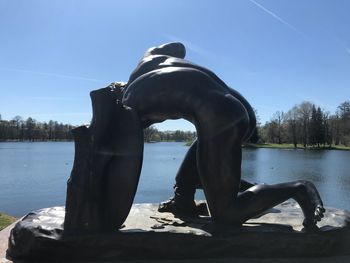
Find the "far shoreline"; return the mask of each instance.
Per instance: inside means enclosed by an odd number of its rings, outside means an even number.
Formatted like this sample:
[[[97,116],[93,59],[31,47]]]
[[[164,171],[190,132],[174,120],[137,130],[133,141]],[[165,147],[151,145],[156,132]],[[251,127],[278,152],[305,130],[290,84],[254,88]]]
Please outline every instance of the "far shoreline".
[[[244,148],[261,148],[280,149],[286,149],[305,150],[337,150],[350,151],[350,147],[341,145],[335,146],[328,146],[330,145],[317,147],[318,146],[308,146],[304,147],[303,145],[299,144],[298,143],[296,148],[293,144],[281,144],[265,143],[257,144],[249,143],[248,143],[243,145]]]
[[[317,147],[318,146],[307,146],[305,147],[301,144],[297,144],[297,147],[294,146],[294,144],[288,144],[284,143],[280,144],[274,143],[247,143],[242,145],[243,148],[253,148],[257,149],[258,148],[280,149],[284,149],[307,150],[335,150],[350,151],[350,146],[338,145],[329,146],[329,145]],[[7,140],[5,141],[0,141],[0,145],[2,143],[36,143],[51,142],[55,143],[66,142],[74,142],[74,140],[37,140],[33,141],[25,140]],[[148,143],[150,144],[162,142],[166,142],[164,143],[171,142],[184,143],[184,146],[191,146],[193,142],[194,141],[180,141],[170,140],[168,141],[146,141],[143,143]]]

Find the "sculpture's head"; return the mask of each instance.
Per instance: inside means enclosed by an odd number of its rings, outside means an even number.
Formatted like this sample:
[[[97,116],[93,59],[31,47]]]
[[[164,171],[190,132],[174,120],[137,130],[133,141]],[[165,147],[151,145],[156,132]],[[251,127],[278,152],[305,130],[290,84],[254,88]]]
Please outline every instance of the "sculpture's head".
[[[184,58],[186,54],[186,50],[184,45],[182,43],[178,42],[170,42],[172,43],[167,43],[159,46],[157,47],[153,47],[147,50],[145,56],[154,55],[165,55],[183,59]]]

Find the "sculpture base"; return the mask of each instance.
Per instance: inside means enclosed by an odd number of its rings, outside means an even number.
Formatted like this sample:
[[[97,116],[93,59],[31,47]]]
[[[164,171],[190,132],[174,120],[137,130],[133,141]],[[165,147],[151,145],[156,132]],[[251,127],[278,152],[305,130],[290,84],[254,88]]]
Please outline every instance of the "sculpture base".
[[[302,213],[296,202],[288,201],[271,210],[266,214],[258,218],[250,220],[240,228],[233,227],[226,225],[213,225],[208,217],[192,218],[175,218],[171,213],[157,213],[157,205],[151,204],[137,204],[133,206],[124,227],[115,233],[74,236],[64,236],[63,231],[64,207],[56,207],[39,210],[29,214],[18,223],[11,232],[7,257],[13,260],[54,261],[97,261],[128,260],[220,258],[229,257],[318,257],[350,254],[350,213],[342,210],[328,208],[325,214],[325,218],[319,223],[320,231],[313,233],[307,233],[302,230]]]

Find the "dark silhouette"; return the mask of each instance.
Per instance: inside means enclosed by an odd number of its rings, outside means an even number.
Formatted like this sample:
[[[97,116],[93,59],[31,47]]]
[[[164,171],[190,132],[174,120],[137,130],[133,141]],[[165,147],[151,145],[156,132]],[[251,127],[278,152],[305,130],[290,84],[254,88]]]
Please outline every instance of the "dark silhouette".
[[[203,186],[212,219],[218,222],[240,224],[289,198],[293,198],[298,201],[305,215],[304,226],[312,228],[322,216],[324,211],[321,199],[312,182],[300,181],[275,185],[258,185],[248,188],[243,193],[238,194],[241,183],[241,143],[250,136],[255,128],[256,122],[254,111],[249,104],[238,92],[231,89],[211,71],[183,59],[185,55],[185,47],[180,43],[170,43],[148,50],[130,78],[123,99],[123,103],[137,112],[144,126],[171,118],[185,118],[194,124],[198,133],[198,141],[192,145],[178,173],[177,178],[174,202],[177,203],[177,196],[184,203],[193,204],[193,197],[192,193],[197,180],[192,180],[198,175]]]
[[[128,214],[136,192],[142,161],[143,139],[142,129],[163,120],[183,118],[193,123],[197,129],[198,139],[190,148],[180,168],[176,178],[175,198],[169,203],[170,211],[190,213],[195,209],[193,198],[196,185],[200,181],[203,188],[210,213],[213,222],[240,225],[247,220],[290,198],[294,198],[300,205],[304,214],[304,226],[309,229],[316,229],[316,224],[323,216],[324,208],[317,190],[311,182],[299,181],[273,185],[254,185],[241,180],[241,144],[253,133],[256,123],[254,111],[241,94],[230,88],[211,71],[185,60],[185,47],[180,43],[169,43],[148,50],[131,75],[127,84],[116,83],[108,87],[91,93],[93,104],[93,119],[90,128],[83,127],[75,130],[76,154],[73,170],[68,185],[65,224],[65,232],[100,231],[110,231],[121,226]]]

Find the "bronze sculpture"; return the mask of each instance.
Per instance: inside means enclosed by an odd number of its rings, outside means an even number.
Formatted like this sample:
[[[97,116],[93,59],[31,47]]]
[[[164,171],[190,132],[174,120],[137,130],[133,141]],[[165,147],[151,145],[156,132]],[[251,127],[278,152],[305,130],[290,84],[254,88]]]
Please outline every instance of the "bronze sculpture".
[[[244,191],[238,195],[241,184],[241,145],[244,140],[249,137],[255,127],[255,117],[254,112],[248,102],[237,92],[231,89],[212,72],[184,59],[185,53],[185,47],[180,43],[169,43],[148,50],[132,74],[127,85],[123,98],[123,103],[137,112],[144,127],[154,123],[170,119],[185,118],[194,124],[198,133],[198,141],[192,145],[178,173],[174,202],[175,207],[179,203],[179,207],[193,207],[193,196],[189,189],[190,194],[181,194],[183,188],[194,189],[196,180],[185,180],[189,177],[199,176],[213,221],[240,225],[250,218],[290,198],[294,198],[300,205],[304,213],[304,226],[310,229],[315,227],[317,222],[322,218],[324,210],[322,202],[317,190],[311,182],[299,181],[274,185],[255,185],[251,187],[244,182]]]
[[[143,149],[142,129],[167,119],[183,118],[193,123],[197,129],[198,139],[190,148],[182,164],[176,177],[175,197],[170,201],[160,206],[160,211],[167,211],[195,215],[194,192],[199,181],[203,188],[210,213],[213,222],[240,225],[249,219],[290,198],[294,198],[300,205],[305,216],[304,226],[309,229],[315,229],[317,221],[321,220],[324,210],[322,202],[317,190],[311,182],[299,181],[275,185],[255,185],[241,180],[241,143],[250,136],[255,128],[256,121],[253,109],[241,94],[230,88],[211,71],[184,59],[186,51],[182,43],[175,42],[148,49],[130,77],[128,83],[116,83],[106,88],[91,92],[93,104],[93,119],[90,127],[75,130],[76,156],[71,177],[68,184],[66,207],[65,228],[66,233],[110,231],[117,229],[123,224],[130,210],[136,191],[141,170]]]

